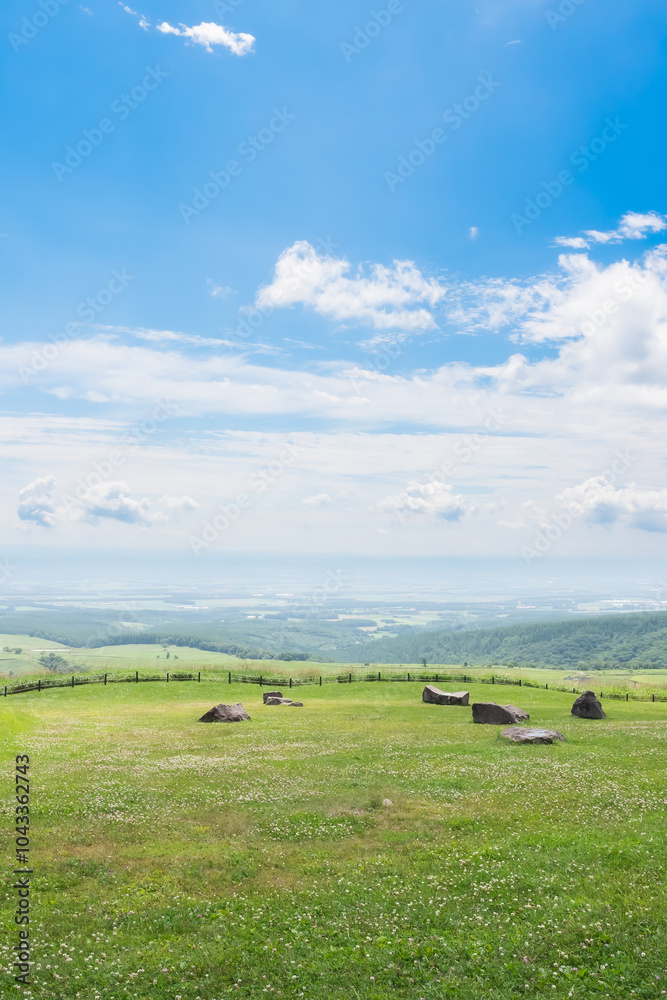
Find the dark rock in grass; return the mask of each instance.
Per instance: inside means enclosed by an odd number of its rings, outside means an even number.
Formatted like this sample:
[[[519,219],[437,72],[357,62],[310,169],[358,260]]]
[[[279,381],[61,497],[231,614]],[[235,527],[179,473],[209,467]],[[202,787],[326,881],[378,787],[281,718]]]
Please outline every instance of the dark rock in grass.
[[[283,695],[281,691],[269,691],[263,693],[263,700],[265,705],[269,698],[275,698],[282,699]]]
[[[505,725],[514,724],[522,718],[530,717],[514,706],[502,706],[495,703],[487,702],[489,703],[473,703],[472,708],[473,720],[475,723],[495,725]]]
[[[515,722],[524,721],[529,720],[530,717],[528,713],[521,709],[511,704],[506,704],[508,705],[503,706],[506,710],[512,714]]]
[[[300,702],[290,702],[288,707],[304,707],[304,703]]]
[[[445,692],[433,685],[427,685],[423,691],[422,698],[423,702],[428,703],[442,705],[458,705],[467,706],[469,703],[469,692],[465,691],[451,693]]]
[[[556,741],[565,741],[564,736],[556,731],[538,728],[531,728],[518,727],[505,729],[500,735],[516,743],[535,744],[552,744]]]
[[[290,705],[294,703],[289,698],[285,698],[281,697],[273,697],[265,698],[264,703],[269,706],[274,705]]]
[[[587,690],[575,700],[571,710],[571,714],[582,718],[591,719],[602,719],[606,718],[606,714],[603,710],[600,702],[595,695],[593,691]]]
[[[198,721],[206,723],[221,722],[231,722],[250,721],[250,717],[245,710],[241,702],[233,705],[219,704],[204,714]]]

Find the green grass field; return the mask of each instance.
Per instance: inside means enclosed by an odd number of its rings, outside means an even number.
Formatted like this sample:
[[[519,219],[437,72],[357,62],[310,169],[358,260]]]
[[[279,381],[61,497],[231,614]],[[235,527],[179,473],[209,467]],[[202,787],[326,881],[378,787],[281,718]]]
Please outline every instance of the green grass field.
[[[224,997],[375,998],[582,997],[660,997],[667,988],[665,917],[667,704],[607,702],[608,719],[595,723],[570,716],[572,697],[548,691],[470,685],[471,700],[513,701],[531,712],[531,722],[556,727],[568,738],[562,745],[523,747],[503,742],[496,727],[473,725],[470,710],[423,705],[419,684],[347,685],[301,688],[302,709],[264,707],[257,687],[209,683],[86,687],[14,696],[0,703],[5,881],[0,959],[3,994],[62,1000],[219,1000]],[[30,753],[34,961],[30,988],[14,989],[10,966],[17,933],[13,923],[13,760]],[[244,702],[253,721],[236,725],[198,725],[196,718],[219,700]]]

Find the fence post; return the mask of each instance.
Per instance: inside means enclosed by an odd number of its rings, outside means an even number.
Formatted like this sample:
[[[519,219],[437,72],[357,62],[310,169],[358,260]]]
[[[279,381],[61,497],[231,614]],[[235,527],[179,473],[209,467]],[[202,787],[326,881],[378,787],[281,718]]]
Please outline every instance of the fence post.
[[[655,702],[655,694],[653,694],[652,697],[652,702]]]
[[[545,684],[545,690],[548,690],[548,684],[549,683]]]
[[[41,679],[38,679],[38,691],[41,691]]]
[[[139,681],[139,678],[138,671],[136,671],[136,683],[140,682]]]
[[[7,697],[7,686],[5,686],[4,691],[4,696]]]
[[[322,677],[320,674],[319,681],[319,686],[322,686]]]
[[[198,676],[198,682],[201,682],[201,671],[199,671]]]
[[[408,683],[410,680],[410,674],[408,671],[407,677]]]
[[[228,682],[231,686],[231,670],[228,675]]]
[[[382,680],[381,679],[381,675],[379,671],[378,673],[378,681]]]
[[[627,692],[626,694],[626,701],[627,703],[629,699],[629,695]]]
[[[260,675],[259,679],[259,683],[260,689],[262,686],[262,675]]]
[[[495,684],[495,677],[492,675],[491,683],[494,684]]]
[[[438,675],[436,672],[435,679],[437,683],[438,681]]]
[[[169,672],[167,672],[166,677],[166,682],[169,683]]]
[[[71,679],[72,681],[72,685],[70,686],[74,687],[74,675],[73,674]]]
[[[289,681],[289,687],[291,690],[292,686],[292,679],[290,676]]]
[[[349,683],[352,683],[352,676],[350,672],[349,675]]]
[[[107,683],[107,675],[105,672],[104,679],[104,684],[106,687]]]
[[[519,686],[522,686],[522,681],[520,677],[519,682]]]

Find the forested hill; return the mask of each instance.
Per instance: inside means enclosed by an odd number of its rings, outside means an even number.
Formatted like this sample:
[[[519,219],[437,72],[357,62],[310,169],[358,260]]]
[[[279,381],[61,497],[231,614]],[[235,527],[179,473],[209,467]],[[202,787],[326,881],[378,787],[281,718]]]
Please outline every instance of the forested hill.
[[[440,630],[408,634],[393,639],[387,638],[345,648],[336,653],[336,660],[350,662],[419,663],[424,657],[429,664],[462,664],[535,665],[596,668],[626,666],[640,669],[667,668],[667,612],[607,615],[558,622],[528,625],[516,625],[484,630]]]

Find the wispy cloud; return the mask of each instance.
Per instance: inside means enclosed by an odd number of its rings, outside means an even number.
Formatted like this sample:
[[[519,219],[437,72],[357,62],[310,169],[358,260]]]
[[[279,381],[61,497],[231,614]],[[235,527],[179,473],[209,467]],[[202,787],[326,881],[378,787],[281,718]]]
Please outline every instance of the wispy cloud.
[[[619,243],[625,240],[645,239],[647,235],[660,232],[667,229],[667,216],[651,211],[646,213],[631,212],[625,214],[620,220],[616,229],[608,231],[584,230],[585,237],[556,237],[554,242],[558,245],[579,249],[585,248],[595,243],[602,244]]]
[[[163,22],[157,26],[157,30],[165,34],[171,34],[187,38],[194,44],[203,46],[208,52],[212,52],[214,46],[223,46],[237,56],[243,56],[251,52],[256,41],[255,37],[247,33],[235,33],[214,22],[203,22],[198,25],[190,27],[183,24],[175,27],[167,22]]]

